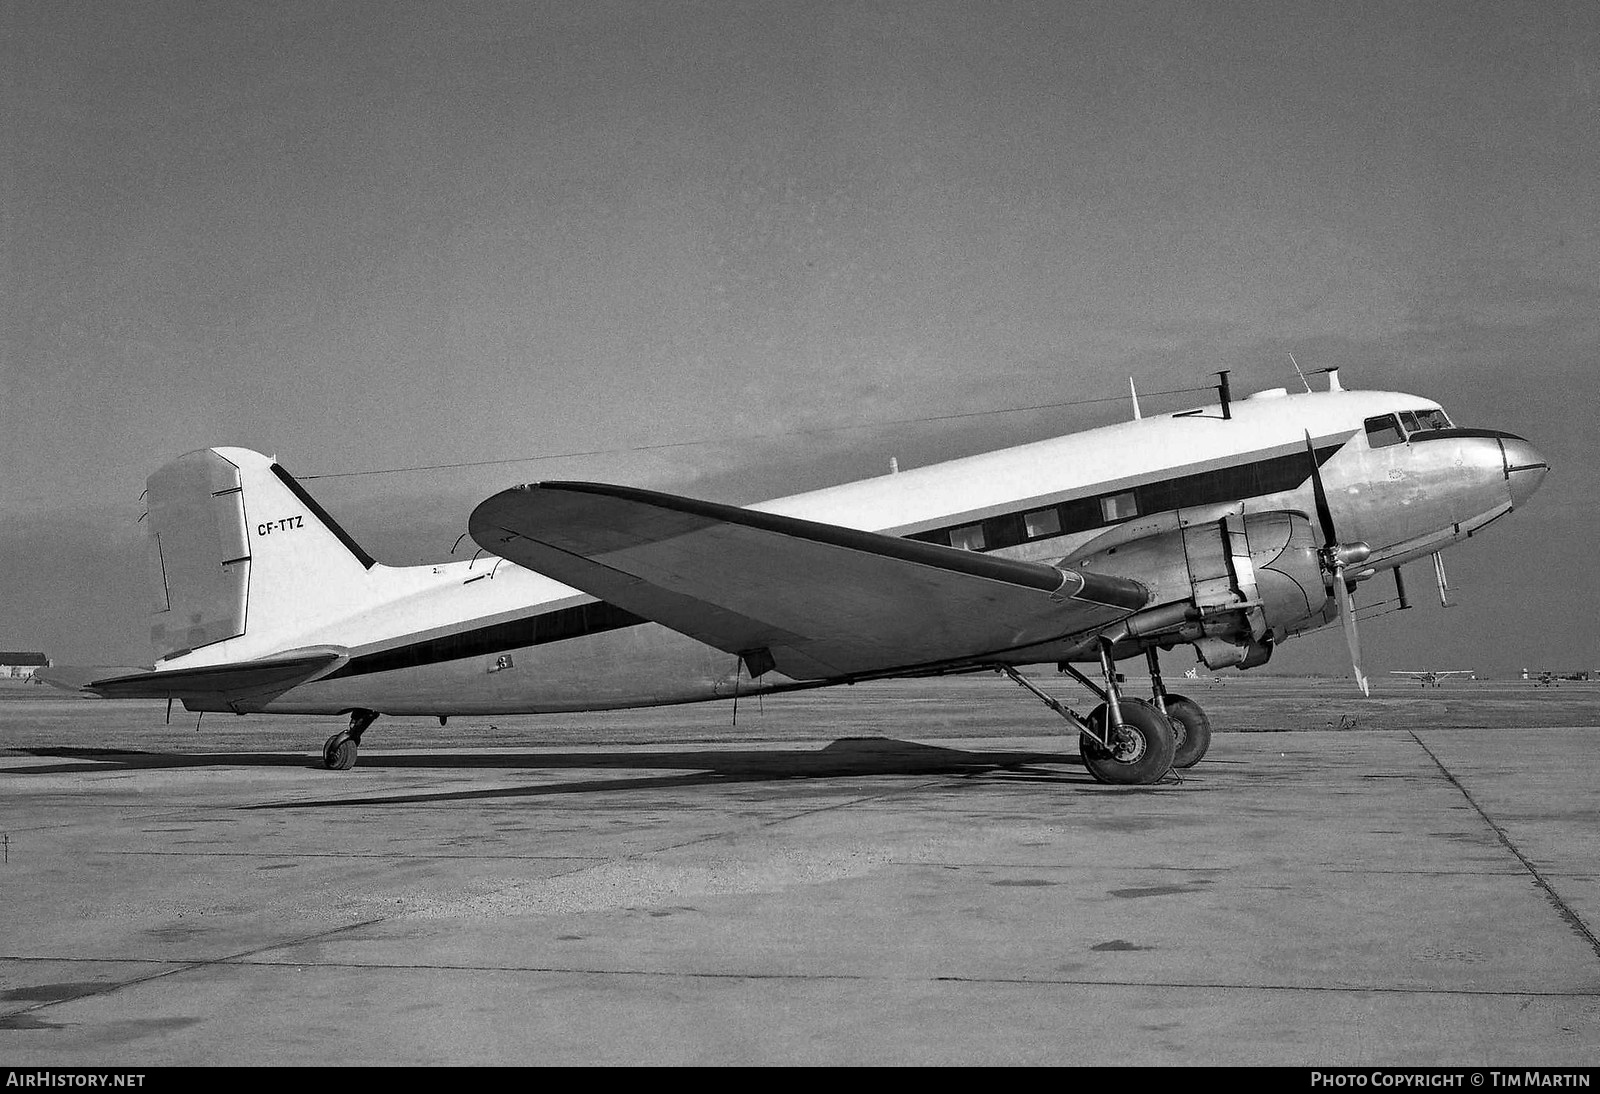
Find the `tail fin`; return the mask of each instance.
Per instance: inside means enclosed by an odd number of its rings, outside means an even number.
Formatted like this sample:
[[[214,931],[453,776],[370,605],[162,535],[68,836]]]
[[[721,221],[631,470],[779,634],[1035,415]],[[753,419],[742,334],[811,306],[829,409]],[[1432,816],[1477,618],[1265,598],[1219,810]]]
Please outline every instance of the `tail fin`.
[[[320,620],[340,616],[366,592],[375,563],[276,461],[243,448],[210,448],[181,455],[149,476],[147,493],[151,568],[156,601],[150,637],[158,661],[168,659],[210,644],[250,635],[250,648],[273,648],[314,628]]]

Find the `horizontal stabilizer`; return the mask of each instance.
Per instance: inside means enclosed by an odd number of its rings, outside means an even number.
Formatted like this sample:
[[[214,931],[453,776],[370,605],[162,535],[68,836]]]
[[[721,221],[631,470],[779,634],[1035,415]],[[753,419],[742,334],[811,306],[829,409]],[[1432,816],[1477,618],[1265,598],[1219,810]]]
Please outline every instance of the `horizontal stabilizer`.
[[[95,680],[152,673],[153,669],[146,667],[96,665],[98,666],[54,666],[36,671],[34,679],[66,691],[83,691]]]
[[[476,507],[468,530],[486,550],[742,658],[755,676],[773,667],[792,679],[836,679],[976,661],[1099,629],[1145,605],[1148,591],[1135,580],[1091,574],[634,488],[598,484],[549,482],[503,491]]]
[[[349,651],[341,647],[309,647],[257,660],[169,671],[63,667],[38,674],[48,683],[62,688],[90,693],[107,699],[225,697],[237,697],[282,691],[326,674],[349,660]]]

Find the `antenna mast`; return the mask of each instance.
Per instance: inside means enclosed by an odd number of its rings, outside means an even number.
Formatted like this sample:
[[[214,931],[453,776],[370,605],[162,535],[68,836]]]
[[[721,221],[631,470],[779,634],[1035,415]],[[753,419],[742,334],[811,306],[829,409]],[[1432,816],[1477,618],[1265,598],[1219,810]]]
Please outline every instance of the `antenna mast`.
[[[1298,364],[1293,354],[1289,353],[1290,360],[1293,365],[1303,384],[1307,393],[1312,391],[1308,380]]]

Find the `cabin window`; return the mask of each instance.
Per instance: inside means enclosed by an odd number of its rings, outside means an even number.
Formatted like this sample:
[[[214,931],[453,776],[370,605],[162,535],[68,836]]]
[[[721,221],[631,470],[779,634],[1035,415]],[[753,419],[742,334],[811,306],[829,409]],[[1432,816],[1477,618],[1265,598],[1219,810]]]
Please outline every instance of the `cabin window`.
[[[1100,499],[1102,518],[1107,522],[1112,522],[1129,518],[1137,515],[1137,508],[1133,491],[1128,491]]]
[[[1061,530],[1060,515],[1058,509],[1051,508],[1025,513],[1024,519],[1026,538],[1033,539],[1059,534]]]
[[[974,551],[982,551],[985,547],[985,540],[983,527],[980,523],[951,529],[950,534],[950,545],[960,549]]]
[[[1365,420],[1365,427],[1369,448],[1378,448],[1402,443],[1405,438],[1394,415],[1379,416]]]

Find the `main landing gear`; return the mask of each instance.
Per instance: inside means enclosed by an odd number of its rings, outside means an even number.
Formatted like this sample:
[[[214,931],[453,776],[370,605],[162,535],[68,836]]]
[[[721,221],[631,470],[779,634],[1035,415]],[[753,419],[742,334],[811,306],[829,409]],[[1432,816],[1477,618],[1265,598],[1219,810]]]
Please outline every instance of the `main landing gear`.
[[[1177,739],[1173,768],[1184,769],[1194,766],[1208,751],[1211,740],[1211,729],[1208,717],[1198,703],[1183,695],[1166,693],[1161,675],[1157,651],[1151,646],[1146,652],[1153,694],[1153,705],[1164,713],[1173,724]]]
[[[1087,769],[1098,782],[1119,785],[1148,785],[1162,780],[1172,769],[1192,767],[1209,749],[1210,723],[1200,706],[1184,696],[1165,693],[1155,649],[1147,650],[1153,694],[1151,703],[1122,695],[1108,643],[1101,643],[1100,658],[1105,687],[1099,686],[1065,661],[1060,667],[1104,701],[1084,719],[1031,683],[1011,666],[1002,665],[999,669],[1080,730],[1080,753]]]
[[[323,763],[329,770],[350,770],[355,764],[361,736],[379,716],[378,712],[365,709],[351,710],[349,728],[331,736],[323,746]]]

